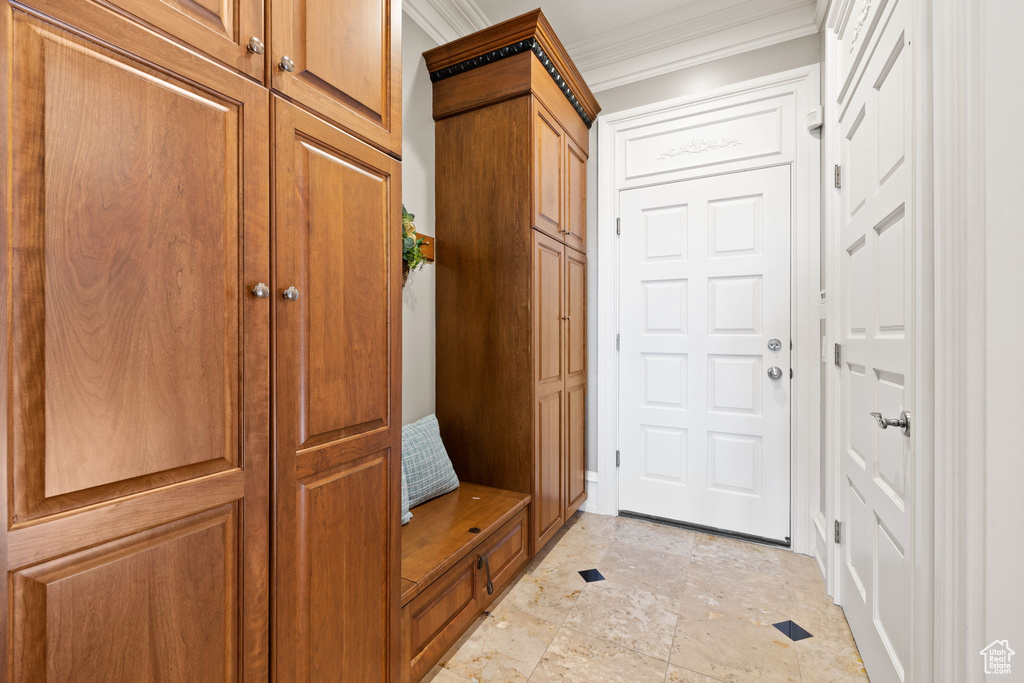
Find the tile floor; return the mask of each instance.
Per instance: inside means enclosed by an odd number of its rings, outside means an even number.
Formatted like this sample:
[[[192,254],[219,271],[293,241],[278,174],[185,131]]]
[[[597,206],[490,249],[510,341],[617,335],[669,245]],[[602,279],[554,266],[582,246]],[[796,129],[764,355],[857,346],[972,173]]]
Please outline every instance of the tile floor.
[[[826,594],[813,560],[787,551],[631,519],[579,513],[528,566],[520,579],[505,591],[424,680],[439,683],[465,683],[469,681],[552,681],[644,683],[734,681],[854,682],[868,680],[843,613]],[[813,636],[795,642],[772,624],[791,620]],[[605,579],[586,582],[579,571],[596,568]]]

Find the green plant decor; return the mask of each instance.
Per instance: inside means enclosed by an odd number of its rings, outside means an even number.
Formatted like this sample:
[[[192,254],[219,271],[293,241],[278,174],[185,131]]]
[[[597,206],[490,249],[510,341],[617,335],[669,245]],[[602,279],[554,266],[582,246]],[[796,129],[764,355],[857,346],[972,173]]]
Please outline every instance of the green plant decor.
[[[415,216],[407,211],[403,203],[402,211],[403,267],[403,283],[407,280],[410,273],[426,263],[426,258],[421,249],[426,240],[416,237],[416,229],[414,222]]]

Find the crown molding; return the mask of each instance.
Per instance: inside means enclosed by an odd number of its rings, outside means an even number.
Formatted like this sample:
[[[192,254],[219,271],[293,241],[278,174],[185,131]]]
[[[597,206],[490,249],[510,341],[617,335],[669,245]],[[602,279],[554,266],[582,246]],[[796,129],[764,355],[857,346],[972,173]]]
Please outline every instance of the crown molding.
[[[816,0],[815,11],[815,25],[820,32],[825,24],[829,11],[830,7],[833,3],[833,0]]]
[[[681,7],[566,46],[566,50],[593,93],[816,33],[831,4],[833,10],[842,0],[697,0]],[[474,0],[404,0],[404,10],[441,46],[487,27],[491,22]]]
[[[473,0],[403,0],[403,11],[439,45],[453,41],[489,26],[492,22]]]
[[[594,93],[604,90],[817,33],[815,0],[732,0],[699,2],[566,47]]]

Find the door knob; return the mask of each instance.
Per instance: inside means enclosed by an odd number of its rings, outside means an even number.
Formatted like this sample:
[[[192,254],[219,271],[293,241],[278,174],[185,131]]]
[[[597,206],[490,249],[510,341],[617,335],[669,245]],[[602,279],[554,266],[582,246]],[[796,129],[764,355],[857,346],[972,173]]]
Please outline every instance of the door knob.
[[[778,366],[773,366],[768,369],[767,373],[770,379],[775,380],[779,380],[782,376],[782,371]]]
[[[299,291],[294,286],[290,286],[282,292],[283,298],[289,301],[296,301],[299,297]]]
[[[270,289],[264,282],[258,282],[251,290],[251,292],[256,298],[263,299],[267,298],[270,294]]]
[[[899,427],[902,433],[906,436],[910,436],[910,430],[911,414],[906,411],[901,411],[899,419],[886,418],[879,412],[871,412],[869,413],[875,420],[879,428],[884,430],[890,427]]]
[[[293,72],[295,67],[293,60],[287,56],[283,56],[279,63],[279,68],[284,71],[289,72]]]
[[[767,345],[770,350],[775,351],[779,350],[781,347],[781,343],[779,339],[773,338],[768,341]]]

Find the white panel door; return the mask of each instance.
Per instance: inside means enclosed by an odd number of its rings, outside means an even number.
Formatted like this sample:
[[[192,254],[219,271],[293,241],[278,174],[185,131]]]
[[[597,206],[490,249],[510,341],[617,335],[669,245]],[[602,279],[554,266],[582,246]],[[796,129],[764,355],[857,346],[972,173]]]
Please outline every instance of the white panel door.
[[[619,509],[625,511],[786,542],[790,533],[790,169],[789,165],[624,191],[621,196],[620,281],[620,442]],[[778,368],[778,379],[769,377],[770,368]],[[771,339],[778,339],[778,348],[768,348]]]
[[[871,412],[878,412],[887,419],[898,419],[902,411],[912,412],[910,401],[913,225],[911,167],[911,51],[908,46],[907,2],[902,2],[880,26],[881,35],[869,50],[866,65],[839,113],[840,157],[844,177],[840,194],[839,246],[841,250],[840,339],[841,488],[839,518],[843,526],[840,545],[841,601],[872,682],[903,681],[909,652],[910,574],[907,555],[911,520],[908,506],[913,441],[896,426],[881,430]]]

